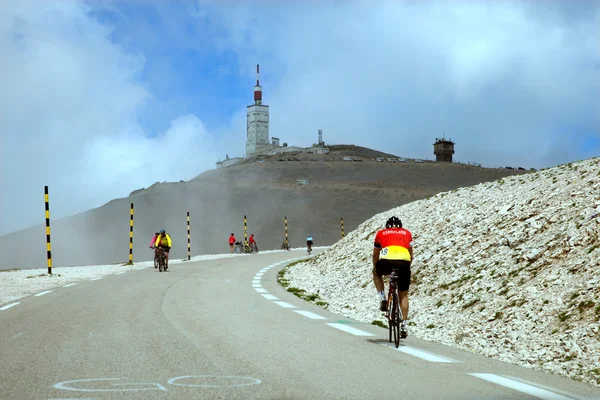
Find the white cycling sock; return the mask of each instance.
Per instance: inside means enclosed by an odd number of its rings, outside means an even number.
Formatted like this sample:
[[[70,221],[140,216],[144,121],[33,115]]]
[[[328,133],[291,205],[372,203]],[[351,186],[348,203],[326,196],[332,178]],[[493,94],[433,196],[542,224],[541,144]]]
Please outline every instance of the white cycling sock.
[[[384,300],[385,298],[385,293],[384,291],[380,291],[379,293],[380,297],[380,300]]]

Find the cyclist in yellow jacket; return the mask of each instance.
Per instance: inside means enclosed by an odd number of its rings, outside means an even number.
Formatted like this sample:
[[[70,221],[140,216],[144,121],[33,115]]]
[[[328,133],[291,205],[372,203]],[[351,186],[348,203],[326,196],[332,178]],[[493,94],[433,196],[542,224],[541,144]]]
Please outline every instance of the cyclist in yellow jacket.
[[[170,235],[164,231],[164,229],[159,231],[159,233],[156,238],[155,247],[161,247],[165,255],[165,264],[166,262],[165,269],[167,269],[168,268],[169,252],[172,245],[172,241]]]

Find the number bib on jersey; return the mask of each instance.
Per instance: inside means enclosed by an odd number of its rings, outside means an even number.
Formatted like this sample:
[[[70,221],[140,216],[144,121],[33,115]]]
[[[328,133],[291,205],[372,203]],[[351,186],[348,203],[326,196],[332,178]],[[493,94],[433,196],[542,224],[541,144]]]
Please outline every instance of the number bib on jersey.
[[[405,247],[399,246],[389,246],[382,249],[380,253],[380,259],[396,260],[400,260],[411,261],[410,253]]]

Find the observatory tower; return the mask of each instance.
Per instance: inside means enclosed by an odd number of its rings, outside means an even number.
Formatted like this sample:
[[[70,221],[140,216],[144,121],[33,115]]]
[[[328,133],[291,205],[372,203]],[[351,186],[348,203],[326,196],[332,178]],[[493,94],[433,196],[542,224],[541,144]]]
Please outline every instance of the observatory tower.
[[[442,138],[436,138],[436,142],[434,144],[434,153],[436,156],[436,161],[448,162],[452,162],[452,155],[455,153],[454,148],[455,143],[448,139]]]
[[[250,157],[258,150],[262,147],[269,145],[269,105],[262,105],[262,88],[259,82],[259,66],[257,63],[257,76],[256,85],[254,88],[254,104],[247,106],[247,132],[246,157]]]

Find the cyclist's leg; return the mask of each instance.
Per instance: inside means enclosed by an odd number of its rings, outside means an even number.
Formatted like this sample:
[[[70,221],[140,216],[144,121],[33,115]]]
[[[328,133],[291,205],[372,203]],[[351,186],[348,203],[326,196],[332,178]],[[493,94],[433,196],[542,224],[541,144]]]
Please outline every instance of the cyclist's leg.
[[[168,247],[163,248],[163,249],[165,256],[165,265],[168,269],[169,255],[170,248]]]
[[[407,322],[406,322],[409,318],[409,305],[408,290],[409,290],[411,274],[410,263],[406,261],[401,261],[398,271],[399,280],[398,281],[398,294],[400,303],[400,307],[403,321],[401,327],[402,337],[406,337],[407,333]]]
[[[380,300],[380,311],[386,311],[388,307],[387,300],[385,294],[385,288],[383,278],[384,275],[389,275],[391,271],[391,267],[387,260],[379,260],[376,265],[373,269],[373,281],[377,290],[379,294]]]
[[[410,263],[407,261],[399,261],[398,276],[399,277],[398,284],[398,292],[402,314],[404,320],[408,320],[409,306],[408,292],[410,284],[411,274]]]

